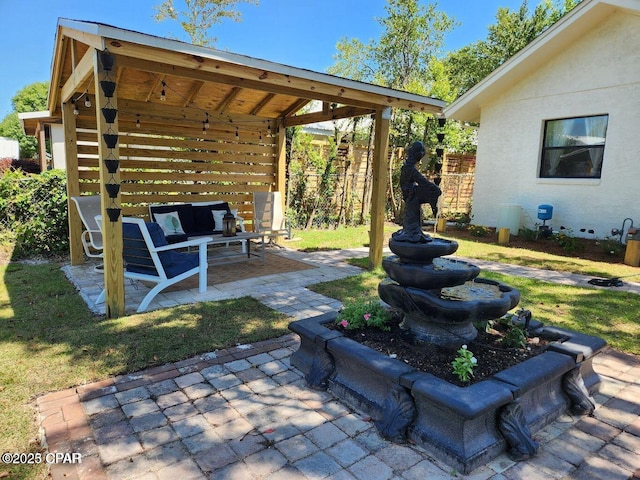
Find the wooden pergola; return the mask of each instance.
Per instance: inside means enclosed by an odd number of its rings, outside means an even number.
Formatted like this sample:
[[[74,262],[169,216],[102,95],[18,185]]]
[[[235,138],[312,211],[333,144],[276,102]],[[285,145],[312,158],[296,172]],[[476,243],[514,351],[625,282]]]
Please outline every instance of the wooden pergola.
[[[224,200],[237,207],[240,215],[251,219],[253,191],[285,191],[285,128],[317,122],[366,115],[375,117],[375,146],[371,203],[370,264],[381,265],[382,257],[389,123],[392,108],[439,114],[446,104],[440,100],[257,59],[91,22],[60,19],[57,29],[48,103],[52,118],[60,118],[64,126],[69,197],[84,194],[101,194],[103,219],[110,213],[121,212],[117,220],[103,222],[106,305],[107,316],[115,317],[125,314],[121,216],[147,216],[149,203]],[[83,249],[80,241],[82,225],[74,204],[69,202],[69,218],[71,263],[83,263]],[[302,108],[314,100],[322,103],[322,110],[314,113],[298,114]],[[116,112],[114,119],[103,113]],[[108,139],[117,141],[109,148]],[[108,86],[116,87],[110,94]]]

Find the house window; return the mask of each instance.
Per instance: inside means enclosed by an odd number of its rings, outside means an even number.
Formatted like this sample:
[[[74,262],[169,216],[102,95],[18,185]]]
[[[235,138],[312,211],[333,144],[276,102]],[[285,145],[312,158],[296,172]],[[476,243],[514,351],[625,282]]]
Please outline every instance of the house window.
[[[581,117],[551,120],[545,122],[544,138],[540,171],[540,178],[600,178],[601,174],[608,121],[608,115],[599,115],[597,116]]]

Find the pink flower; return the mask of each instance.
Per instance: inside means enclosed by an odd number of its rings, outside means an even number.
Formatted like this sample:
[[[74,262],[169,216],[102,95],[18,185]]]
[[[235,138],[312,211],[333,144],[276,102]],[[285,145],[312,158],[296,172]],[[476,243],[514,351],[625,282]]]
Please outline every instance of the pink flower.
[[[341,326],[345,328],[348,326],[348,321],[345,319],[343,319],[340,323]]]
[[[365,315],[364,313],[364,317],[365,321],[368,321],[371,316],[371,314],[370,313],[366,313]]]

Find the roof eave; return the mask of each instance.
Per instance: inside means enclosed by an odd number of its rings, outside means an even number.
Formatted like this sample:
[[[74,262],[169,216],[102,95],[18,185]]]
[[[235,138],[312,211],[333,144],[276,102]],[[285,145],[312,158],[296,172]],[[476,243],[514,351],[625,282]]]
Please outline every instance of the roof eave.
[[[328,74],[295,67],[243,55],[191,44],[176,40],[164,38],[102,24],[61,18],[59,22],[59,28],[74,29],[104,39],[118,40],[156,48],[178,52],[190,56],[198,56],[216,61],[263,70],[285,76],[298,78],[312,82],[327,83],[347,89],[354,89],[375,95],[396,98],[410,104],[416,104],[416,110],[426,106],[431,111],[441,111],[447,103],[438,99],[339,77]]]

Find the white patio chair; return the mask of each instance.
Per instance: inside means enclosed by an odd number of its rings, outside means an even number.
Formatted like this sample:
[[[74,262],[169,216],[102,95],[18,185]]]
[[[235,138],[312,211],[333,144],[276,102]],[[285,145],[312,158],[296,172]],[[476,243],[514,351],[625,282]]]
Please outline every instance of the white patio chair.
[[[103,241],[101,232],[94,216],[101,214],[101,201],[99,195],[90,195],[88,196],[76,196],[70,197],[76,205],[79,215],[84,226],[84,230],[81,235],[81,239],[84,251],[88,257],[99,258],[103,258]]]
[[[204,237],[177,243],[169,244],[160,226],[156,223],[146,223],[142,218],[122,217],[123,237],[123,256],[125,264],[124,277],[129,279],[157,283],[146,295],[137,309],[138,313],[145,311],[154,297],[164,289],[180,281],[197,274],[199,275],[199,293],[205,293],[207,289],[207,242],[213,239],[209,237]],[[197,253],[179,252],[175,250],[195,246],[199,247]],[[98,298],[97,303],[104,303],[106,291],[104,289]],[[102,219],[100,215],[95,217],[98,225],[102,225]]]
[[[273,192],[254,192],[253,197],[254,216],[253,220],[254,224],[254,231],[269,238],[269,243],[274,243],[274,239],[283,236],[291,239],[291,229],[287,225],[286,218],[283,211],[281,193],[277,191]]]

